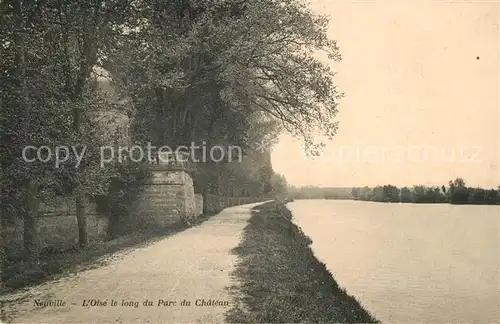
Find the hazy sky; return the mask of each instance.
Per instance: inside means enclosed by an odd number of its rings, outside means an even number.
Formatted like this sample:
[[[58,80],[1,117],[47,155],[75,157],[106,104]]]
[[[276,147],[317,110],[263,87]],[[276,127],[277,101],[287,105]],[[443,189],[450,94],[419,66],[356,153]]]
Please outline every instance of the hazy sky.
[[[344,60],[331,64],[338,73],[336,81],[340,92],[346,93],[338,108],[339,134],[328,145],[322,156],[313,161],[303,155],[300,142],[284,136],[273,152],[273,166],[276,171],[285,175],[289,183],[296,185],[351,186],[386,184],[406,185],[421,184],[442,184],[455,177],[463,177],[468,184],[495,187],[500,184],[500,139],[498,39],[499,1],[463,1],[387,0],[383,1],[311,0],[311,6],[314,10],[331,16],[329,35],[338,42]]]

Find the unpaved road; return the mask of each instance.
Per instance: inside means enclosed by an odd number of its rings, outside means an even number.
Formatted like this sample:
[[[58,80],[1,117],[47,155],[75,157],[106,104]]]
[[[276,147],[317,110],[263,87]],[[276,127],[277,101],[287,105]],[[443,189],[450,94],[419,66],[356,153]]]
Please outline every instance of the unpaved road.
[[[239,244],[243,229],[247,224],[252,209],[260,203],[228,208],[200,225],[161,240],[152,245],[125,253],[115,255],[114,260],[102,267],[81,272],[76,275],[30,288],[29,290],[0,297],[4,302],[3,311],[7,314],[13,314],[11,319],[13,323],[194,323],[220,323],[224,321],[224,314],[231,308],[233,304],[227,288],[234,284],[231,274],[237,259],[230,251]],[[227,306],[198,306],[201,299],[228,302]],[[35,306],[35,302],[56,301],[66,306],[51,306],[43,307]],[[85,299],[89,304],[92,299],[106,302],[106,306],[83,306]],[[183,300],[190,301],[192,305],[186,306],[179,305]],[[144,306],[145,300],[151,301],[153,306]],[[118,305],[112,306],[113,299]]]

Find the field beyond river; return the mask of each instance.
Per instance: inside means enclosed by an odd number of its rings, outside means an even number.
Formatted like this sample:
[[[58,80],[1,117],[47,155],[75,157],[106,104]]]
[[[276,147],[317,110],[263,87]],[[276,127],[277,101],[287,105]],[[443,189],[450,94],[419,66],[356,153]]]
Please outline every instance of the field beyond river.
[[[325,264],[339,284],[377,318],[383,322],[404,323],[496,323],[500,317],[499,243],[500,239],[500,206],[447,205],[443,204],[393,204],[340,200],[297,200],[286,205],[292,211],[293,221],[313,240],[312,249],[316,257]]]

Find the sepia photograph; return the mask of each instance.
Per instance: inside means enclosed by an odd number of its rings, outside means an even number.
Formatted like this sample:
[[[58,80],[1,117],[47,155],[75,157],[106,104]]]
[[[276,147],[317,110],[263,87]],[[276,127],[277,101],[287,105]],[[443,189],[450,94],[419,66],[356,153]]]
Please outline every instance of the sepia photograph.
[[[405,324],[500,323],[500,0],[0,0],[0,324],[285,323],[400,323]]]

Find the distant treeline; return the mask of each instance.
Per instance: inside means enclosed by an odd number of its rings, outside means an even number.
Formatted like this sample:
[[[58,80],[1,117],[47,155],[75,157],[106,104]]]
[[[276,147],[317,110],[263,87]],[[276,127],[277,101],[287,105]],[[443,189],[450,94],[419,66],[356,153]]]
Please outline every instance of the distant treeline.
[[[399,188],[393,185],[377,186],[373,188],[368,187],[342,188],[322,188],[310,186],[308,187],[289,187],[288,192],[290,199],[350,199],[366,201],[385,202],[420,203],[440,203],[463,204],[484,204],[491,205],[500,204],[500,186],[496,189],[485,189],[481,188],[467,187],[463,179],[458,178],[453,181],[449,181],[448,185],[436,186],[432,186],[416,185],[411,188],[407,187]]]
[[[487,204],[489,205],[500,204],[500,189],[485,189],[481,188],[467,187],[463,179],[458,178],[453,181],[449,181],[448,186],[443,185],[440,187],[429,187],[421,185],[417,185],[412,188],[405,187],[401,188],[391,185],[378,186],[374,188],[365,187],[361,188],[352,188],[351,195],[353,199],[358,200],[382,202],[424,203],[440,203],[463,204]]]

